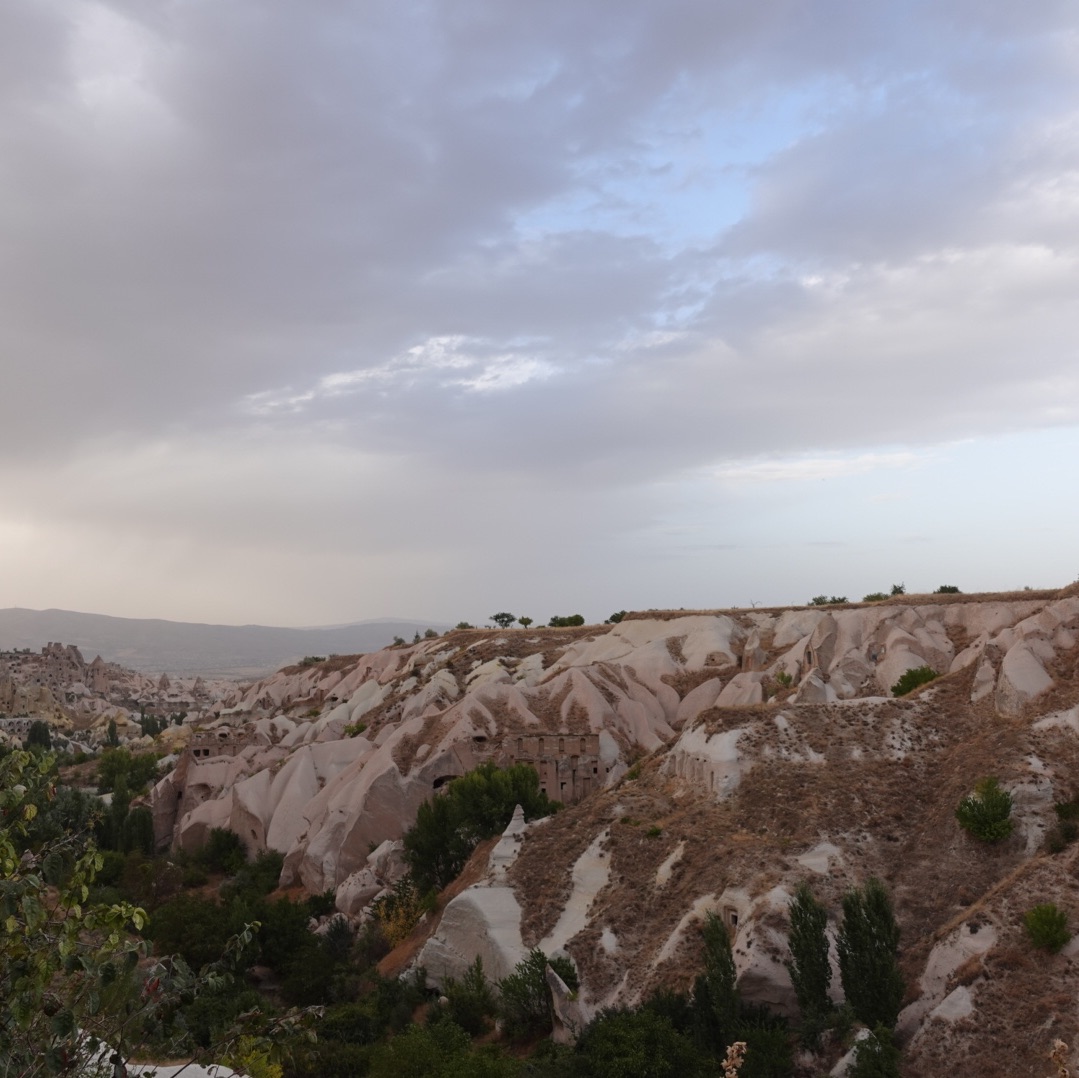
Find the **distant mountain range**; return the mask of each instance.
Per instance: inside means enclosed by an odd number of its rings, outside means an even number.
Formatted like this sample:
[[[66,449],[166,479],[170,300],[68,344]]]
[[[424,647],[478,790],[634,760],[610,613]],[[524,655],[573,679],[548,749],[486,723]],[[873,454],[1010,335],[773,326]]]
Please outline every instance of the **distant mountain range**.
[[[142,672],[241,678],[264,674],[309,655],[352,654],[374,651],[391,643],[396,635],[409,640],[429,627],[440,631],[448,627],[444,624],[392,619],[374,619],[336,627],[301,629],[253,625],[235,626],[177,622],[155,619],[134,619],[53,609],[42,611],[19,608],[0,609],[0,650],[30,648],[36,651],[50,641],[76,645],[88,661],[100,654],[102,658]]]

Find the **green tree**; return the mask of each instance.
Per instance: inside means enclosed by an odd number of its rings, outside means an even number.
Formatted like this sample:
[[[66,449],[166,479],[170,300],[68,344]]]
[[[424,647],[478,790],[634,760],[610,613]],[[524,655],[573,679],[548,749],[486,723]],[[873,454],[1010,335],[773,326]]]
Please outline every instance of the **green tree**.
[[[699,1038],[709,1050],[720,1053],[734,1040],[740,1013],[740,1000],[736,983],[737,976],[728,929],[721,919],[713,913],[709,913],[702,928],[704,951],[704,972],[697,977],[694,987],[694,1007]]]
[[[460,982],[448,977],[443,988],[448,1002],[447,1011],[450,1018],[471,1036],[479,1036],[489,1028],[489,1019],[494,1017],[499,1009],[494,991],[484,975],[481,957],[477,956],[473,964],[467,969]]]
[[[41,720],[34,720],[31,724],[23,746],[28,749],[37,748],[47,751],[51,750],[52,746],[51,732],[48,724]]]
[[[521,804],[527,820],[550,814],[556,806],[540,791],[538,775],[530,765],[518,764],[502,770],[492,763],[487,763],[454,780],[418,809],[415,825],[404,835],[405,857],[419,893],[448,885],[460,872],[475,846],[484,839],[500,833],[510,821],[516,805]]]
[[[996,843],[1008,837],[1014,829],[1014,822],[1011,818],[1013,803],[1011,795],[1001,787],[997,778],[990,776],[978,782],[974,793],[961,800],[956,810],[956,817],[961,826],[973,836],[986,843]]]
[[[579,614],[568,616],[552,616],[549,622],[549,627],[575,627],[585,625],[585,620],[583,616]]]
[[[790,929],[788,940],[791,957],[786,964],[791,976],[803,1021],[803,1039],[812,1046],[817,1040],[816,1030],[822,1025],[822,1019],[832,1008],[829,990],[832,974],[829,958],[829,944],[827,934],[827,913],[823,905],[816,900],[807,883],[803,881],[798,888],[790,908]]]
[[[852,1065],[846,1073],[849,1078],[900,1078],[899,1062],[900,1053],[894,1042],[892,1030],[885,1025],[878,1025],[856,1044]]]
[[[572,992],[579,987],[578,975],[571,961],[561,956],[548,957],[536,947],[517,965],[512,973],[498,983],[501,1011],[507,1033],[513,1037],[526,1037],[550,1032],[553,1022],[553,1006],[546,978],[546,969],[549,964]]]
[[[517,1061],[490,1048],[474,1049],[467,1035],[452,1022],[438,1022],[428,1027],[413,1025],[403,1034],[393,1037],[372,1052],[369,1074],[372,1078],[514,1078],[519,1072],[520,1066]]]
[[[526,616],[521,616],[517,618],[518,623],[524,628],[526,629],[532,624],[534,619],[530,617]]]
[[[591,1078],[688,1078],[705,1070],[705,1060],[690,1038],[679,1032],[667,1017],[647,1008],[634,1011],[612,1008],[600,1012],[582,1033],[577,1045],[577,1054],[584,1064],[583,1072]]]
[[[106,737],[107,743],[110,747],[119,747],[119,739],[117,726],[114,718],[110,718],[107,727],[107,733]]]
[[[499,627],[506,630],[517,619],[514,614],[507,612],[501,612],[490,616],[489,620],[493,622]]]
[[[879,879],[871,877],[863,887],[850,889],[843,898],[843,921],[839,930],[838,950],[841,979],[846,999],[856,1017],[870,1028],[882,1025],[890,1029],[895,1027],[904,992],[904,983],[898,964],[898,944],[900,932],[887,891]]]

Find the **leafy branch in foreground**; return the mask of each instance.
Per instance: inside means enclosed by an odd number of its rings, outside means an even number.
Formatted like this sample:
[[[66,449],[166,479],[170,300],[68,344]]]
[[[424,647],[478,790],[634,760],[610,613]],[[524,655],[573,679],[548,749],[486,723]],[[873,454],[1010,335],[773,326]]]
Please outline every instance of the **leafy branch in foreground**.
[[[135,935],[148,921],[144,910],[127,902],[109,904],[89,902],[91,887],[105,860],[84,833],[37,828],[34,822],[49,812],[56,793],[53,757],[15,751],[0,760],[0,1000],[0,1077],[34,1078],[73,1073],[89,1077],[106,1068],[114,1051],[124,1061],[133,1045],[148,1046],[170,1056],[190,1049],[186,1030],[176,1020],[180,1007],[204,990],[220,990],[230,983],[233,968],[252,940],[258,924],[249,925],[231,940],[222,958],[196,975],[180,958],[161,958],[145,969],[149,946]]]

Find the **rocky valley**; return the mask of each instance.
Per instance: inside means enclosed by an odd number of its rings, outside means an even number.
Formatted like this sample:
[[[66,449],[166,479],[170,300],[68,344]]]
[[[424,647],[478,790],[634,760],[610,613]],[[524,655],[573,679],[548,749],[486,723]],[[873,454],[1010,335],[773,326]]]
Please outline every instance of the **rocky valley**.
[[[613,624],[553,629],[463,630],[370,654],[303,663],[226,694],[191,727],[189,746],[151,794],[157,843],[195,849],[215,827],[234,830],[252,853],[271,847],[285,855],[281,886],[335,894],[336,909],[356,923],[403,873],[399,841],[422,803],[452,779],[485,762],[533,764],[544,791],[567,807],[540,822],[514,821],[501,841],[480,846],[460,879],[386,968],[423,965],[434,984],[459,977],[478,954],[492,979],[505,976],[532,946],[571,956],[582,978],[575,1011],[582,1019],[606,1006],[636,1003],[659,986],[686,987],[700,967],[700,921],[711,911],[731,930],[742,997],[794,1016],[796,1002],[785,963],[789,902],[804,880],[828,909],[833,938],[843,894],[874,876],[885,882],[895,904],[906,993],[899,1021],[905,1075],[1045,1074],[1054,1040],[1079,1044],[1075,940],[1053,955],[1033,948],[1024,931],[1024,912],[1046,902],[1079,916],[1076,852],[1056,810],[1079,795],[1079,587],[1056,592],[915,596],[787,609],[639,612]],[[980,843],[957,824],[955,808],[991,775],[1012,797],[1014,829],[1001,843]],[[926,667],[939,676],[899,698],[891,690],[906,672]]]

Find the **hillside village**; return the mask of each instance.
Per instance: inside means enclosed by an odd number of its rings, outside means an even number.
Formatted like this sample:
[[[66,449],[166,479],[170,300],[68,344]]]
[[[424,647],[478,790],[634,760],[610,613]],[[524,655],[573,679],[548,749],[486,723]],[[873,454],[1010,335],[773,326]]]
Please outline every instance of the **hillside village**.
[[[384,964],[394,974],[422,967],[434,987],[461,977],[478,955],[492,980],[508,975],[532,947],[571,957],[582,983],[572,1011],[578,1024],[607,1006],[635,1005],[660,986],[685,989],[700,967],[698,925],[711,911],[731,932],[742,998],[794,1017],[798,1010],[785,961],[789,903],[804,881],[827,908],[833,942],[843,894],[874,876],[884,882],[895,904],[906,993],[898,1024],[905,1075],[1045,1074],[1055,1040],[1079,1047],[1078,936],[1055,955],[1035,950],[1024,935],[1023,912],[1052,901],[1079,926],[1079,847],[1062,834],[1057,806],[1079,800],[1079,585],[1058,591],[979,595],[908,595],[780,609],[636,612],[616,623],[581,627],[460,630],[360,656],[317,657],[245,686],[172,685],[83,661],[76,650],[51,644],[39,656],[9,656],[0,692],[60,727],[98,731],[104,714],[183,710],[184,750],[150,795],[157,847],[198,850],[216,827],[238,834],[251,855],[270,848],[285,856],[279,886],[315,895],[332,890],[337,911],[358,926],[405,871],[400,840],[424,800],[483,762],[534,765],[543,791],[567,807],[530,825],[516,818],[501,841],[480,846],[455,889]],[[957,825],[955,807],[991,775],[1012,797],[1015,831],[996,845],[979,842]],[[904,673],[928,666],[938,676],[900,697],[891,691]]]
[[[138,741],[145,736],[138,719],[150,717],[175,726],[176,732],[169,731],[169,740],[181,747],[190,735],[190,729],[181,729],[185,719],[195,724],[213,719],[217,700],[233,687],[229,682],[205,680],[201,677],[171,678],[164,672],[153,678],[103,660],[100,655],[88,663],[76,646],[51,641],[38,650],[0,650],[0,744],[20,743],[35,720],[47,723],[60,743],[88,750],[106,744],[110,722],[114,724],[117,739],[150,748],[152,740]]]

